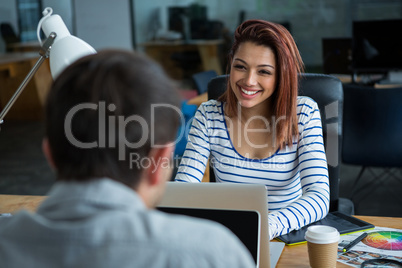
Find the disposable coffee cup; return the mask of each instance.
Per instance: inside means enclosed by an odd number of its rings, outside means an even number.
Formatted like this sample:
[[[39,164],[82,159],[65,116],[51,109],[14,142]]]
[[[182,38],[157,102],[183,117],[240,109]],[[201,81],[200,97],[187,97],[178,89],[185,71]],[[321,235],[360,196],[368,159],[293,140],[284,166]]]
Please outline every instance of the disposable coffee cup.
[[[309,226],[305,234],[305,238],[307,242],[308,246],[308,250],[310,265],[313,268],[331,268],[336,267],[337,257],[337,252],[340,235],[337,229],[333,227],[322,225]]]

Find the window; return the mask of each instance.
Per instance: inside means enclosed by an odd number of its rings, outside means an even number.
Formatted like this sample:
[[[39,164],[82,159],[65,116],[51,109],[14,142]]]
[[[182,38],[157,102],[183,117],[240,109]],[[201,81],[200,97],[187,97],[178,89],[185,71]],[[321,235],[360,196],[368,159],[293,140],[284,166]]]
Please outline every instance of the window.
[[[37,40],[37,27],[38,23],[41,18],[41,13],[42,9],[40,0],[17,0],[18,21],[20,32],[20,41],[23,42]]]

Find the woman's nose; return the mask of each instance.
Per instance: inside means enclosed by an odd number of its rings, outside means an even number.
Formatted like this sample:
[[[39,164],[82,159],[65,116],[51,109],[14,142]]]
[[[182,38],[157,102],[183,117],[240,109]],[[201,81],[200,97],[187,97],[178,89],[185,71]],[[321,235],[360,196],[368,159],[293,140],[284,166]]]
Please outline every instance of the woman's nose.
[[[250,71],[248,72],[247,73],[245,78],[245,82],[247,86],[251,86],[256,85],[257,81],[257,78],[255,72],[251,71]]]

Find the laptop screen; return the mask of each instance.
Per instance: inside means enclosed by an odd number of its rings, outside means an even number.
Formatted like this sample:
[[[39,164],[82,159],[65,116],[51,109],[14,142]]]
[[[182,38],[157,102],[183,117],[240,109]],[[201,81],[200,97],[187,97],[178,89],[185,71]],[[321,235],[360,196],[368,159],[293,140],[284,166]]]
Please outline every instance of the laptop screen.
[[[228,210],[224,209],[196,208],[163,207],[158,207],[158,210],[169,213],[185,215],[215,221],[225,226],[229,229],[240,239],[250,252],[256,264],[257,260],[259,248],[260,226],[260,217],[258,211],[246,210]]]

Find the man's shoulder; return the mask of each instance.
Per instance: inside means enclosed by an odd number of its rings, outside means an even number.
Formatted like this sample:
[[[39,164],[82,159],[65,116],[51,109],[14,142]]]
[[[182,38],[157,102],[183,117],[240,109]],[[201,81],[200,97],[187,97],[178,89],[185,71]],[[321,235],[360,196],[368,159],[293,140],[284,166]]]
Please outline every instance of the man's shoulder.
[[[10,218],[1,220],[0,233],[0,256],[7,250],[20,254],[23,246],[17,241],[23,241],[26,246],[41,243],[41,248],[31,248],[29,254],[37,256],[43,255],[43,250],[52,251],[56,254],[61,254],[61,250],[68,248],[72,249],[79,245],[95,255],[106,244],[110,253],[99,257],[99,259],[107,259],[117,257],[135,262],[150,261],[150,258],[158,263],[176,263],[175,267],[249,267],[252,260],[246,248],[241,243],[234,234],[220,224],[211,221],[193,218],[185,216],[167,214],[156,210],[149,211],[144,209],[121,213],[108,213],[100,217],[84,220],[70,224],[55,222],[40,215],[26,212],[21,212]],[[8,257],[11,264],[19,261],[13,257]],[[64,260],[54,260],[54,263],[63,263]],[[136,249],[133,251],[124,250],[128,248]],[[156,257],[154,252],[161,252]],[[63,247],[58,246],[63,242]],[[120,246],[124,245],[124,249]]]

